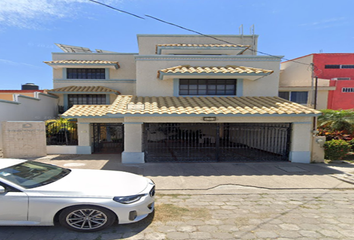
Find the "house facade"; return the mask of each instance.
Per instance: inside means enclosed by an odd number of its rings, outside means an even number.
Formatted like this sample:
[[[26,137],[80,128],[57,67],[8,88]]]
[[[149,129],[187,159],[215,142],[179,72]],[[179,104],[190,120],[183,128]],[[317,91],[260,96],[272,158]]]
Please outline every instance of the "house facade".
[[[192,161],[205,162],[273,160],[298,162],[310,162],[314,142],[313,131],[313,122],[319,112],[311,108],[278,97],[279,88],[280,56],[257,56],[257,35],[212,35],[213,38],[197,35],[138,35],[139,53],[117,53],[99,50],[93,52],[89,49],[59,44],[64,53],[53,53],[53,60],[45,63],[53,67],[53,81],[54,89],[49,92],[57,95],[64,112],[62,116],[68,118],[76,118],[78,122],[79,143],[70,151],[77,153],[121,152],[123,163],[164,162],[187,162]],[[218,39],[229,43],[221,43]]]
[[[279,96],[311,107],[316,103],[316,109],[332,109],[336,110],[343,109],[354,109],[354,54],[350,53],[321,53],[319,54],[312,54],[281,63],[281,70],[279,92]],[[313,64],[313,70],[308,64]],[[317,78],[317,89],[316,86],[316,76]]]

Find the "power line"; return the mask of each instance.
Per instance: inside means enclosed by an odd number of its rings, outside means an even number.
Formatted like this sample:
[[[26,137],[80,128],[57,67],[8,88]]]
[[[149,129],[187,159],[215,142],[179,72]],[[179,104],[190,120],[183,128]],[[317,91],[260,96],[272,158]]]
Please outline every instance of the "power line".
[[[94,3],[99,4],[112,9],[126,14],[133,16],[137,18],[145,20],[146,19],[142,17],[132,13],[119,9],[116,8],[106,4],[93,0],[87,0]]]
[[[193,33],[206,37],[211,38],[215,40],[229,44],[238,45],[237,43],[233,43],[222,39],[193,30],[171,22],[169,22],[153,16],[144,14],[147,17],[163,23],[174,26]],[[296,63],[310,66],[312,64],[305,63],[295,60],[288,59],[270,54],[260,51],[249,48],[250,51],[258,53],[272,57],[282,59],[286,61],[290,61]],[[93,0],[87,0],[101,5],[102,5],[117,11],[136,17],[140,19],[146,20],[145,18],[135,14],[119,9],[116,8],[106,4]]]

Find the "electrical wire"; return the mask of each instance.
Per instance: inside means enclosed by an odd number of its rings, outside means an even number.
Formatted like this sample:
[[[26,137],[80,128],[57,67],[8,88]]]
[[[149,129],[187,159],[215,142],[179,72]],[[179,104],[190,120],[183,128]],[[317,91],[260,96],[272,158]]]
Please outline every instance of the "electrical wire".
[[[150,18],[163,23],[180,28],[187,31],[206,37],[222,42],[229,44],[235,45],[239,45],[237,43],[233,43],[222,39],[193,30],[171,22],[169,22],[153,16],[145,14],[146,17]],[[270,54],[260,51],[249,48],[250,51],[268,56],[285,60],[285,61],[289,61],[300,64],[316,67],[316,66],[306,63],[295,60],[288,59]],[[87,0],[94,3],[99,4],[117,11],[133,16],[140,19],[146,20],[145,18],[127,11],[122,10],[100,2],[99,1],[91,0]]]
[[[135,14],[131,13],[130,12],[115,8],[115,7],[108,5],[98,1],[92,0],[87,0],[94,3],[99,4],[112,9],[126,14],[133,16],[137,18],[145,20],[146,19],[142,17]]]

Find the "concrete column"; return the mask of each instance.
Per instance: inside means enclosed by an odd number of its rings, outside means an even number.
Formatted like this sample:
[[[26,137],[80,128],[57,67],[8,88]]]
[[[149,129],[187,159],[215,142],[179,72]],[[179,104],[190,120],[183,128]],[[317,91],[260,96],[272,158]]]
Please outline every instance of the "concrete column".
[[[291,138],[290,155],[289,157],[291,162],[304,163],[309,163],[311,162],[311,158],[312,136],[312,122],[295,122],[293,123],[292,124],[292,134]]]
[[[90,127],[90,123],[82,123],[78,122],[77,127],[78,137],[78,141],[77,154],[91,154],[92,152],[91,147],[91,143],[90,138],[91,140]]]
[[[144,152],[142,152],[143,130],[142,128],[143,124],[142,122],[125,122],[124,125],[124,150],[122,154],[122,163],[144,163]]]

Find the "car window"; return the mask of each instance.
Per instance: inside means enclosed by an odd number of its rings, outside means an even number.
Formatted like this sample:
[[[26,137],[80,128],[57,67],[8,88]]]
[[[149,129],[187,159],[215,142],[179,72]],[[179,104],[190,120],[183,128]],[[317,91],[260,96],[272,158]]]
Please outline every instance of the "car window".
[[[6,179],[6,180],[18,185],[24,188],[32,188],[42,186],[56,181],[64,177],[69,174],[71,170],[48,164],[32,161],[28,161],[6,168],[0,169],[0,178]]]
[[[21,191],[15,188],[4,183],[0,182],[0,186],[4,187],[7,193],[8,192],[21,192]]]

